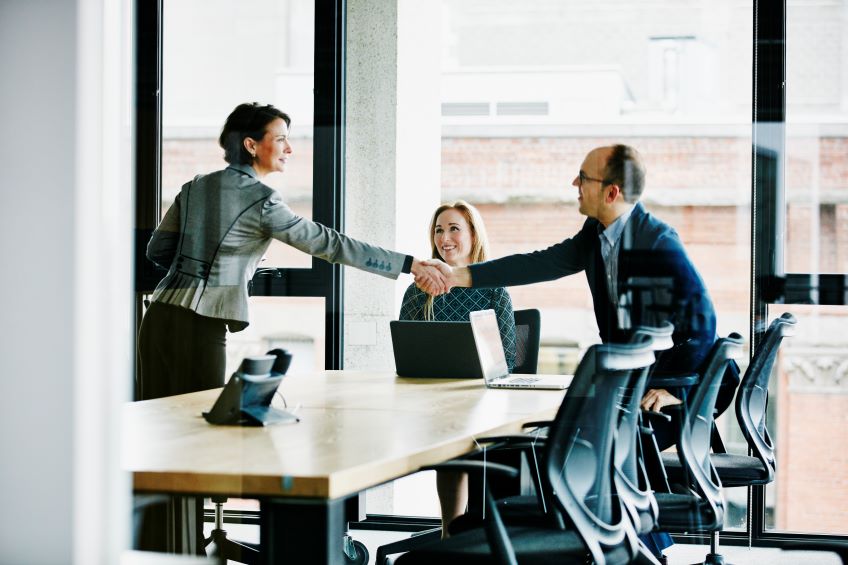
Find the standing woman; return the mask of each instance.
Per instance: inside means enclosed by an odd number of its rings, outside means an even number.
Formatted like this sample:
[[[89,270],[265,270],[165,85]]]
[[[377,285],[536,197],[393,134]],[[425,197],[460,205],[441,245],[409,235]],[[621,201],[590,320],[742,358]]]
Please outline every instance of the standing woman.
[[[269,173],[284,171],[292,149],[289,140],[290,116],[270,105],[247,103],[237,106],[229,116],[218,139],[229,167],[206,175],[200,175],[184,185],[148,244],[147,258],[169,270],[155,290],[139,332],[140,380],[140,399],[156,398],[224,386],[226,331],[239,332],[248,326],[248,284],[273,238],[329,262],[344,264],[393,279],[410,272],[443,285],[442,275],[409,256],[357,241],[329,228],[296,215],[275,191],[260,181]]]
[[[509,371],[513,371],[516,355],[516,335],[513,308],[510,295],[504,287],[480,289],[455,287],[449,293],[433,297],[412,284],[406,291],[402,304],[399,319],[408,320],[469,321],[471,311],[489,309],[495,310]],[[485,261],[489,258],[487,233],[481,216],[475,207],[462,200],[458,200],[452,203],[444,204],[435,210],[430,223],[429,238],[432,251],[432,258],[441,260],[453,267],[464,267],[470,264]],[[450,522],[465,512],[468,500],[468,474],[439,471],[436,478],[437,489],[440,505],[443,537],[448,537],[448,526]]]

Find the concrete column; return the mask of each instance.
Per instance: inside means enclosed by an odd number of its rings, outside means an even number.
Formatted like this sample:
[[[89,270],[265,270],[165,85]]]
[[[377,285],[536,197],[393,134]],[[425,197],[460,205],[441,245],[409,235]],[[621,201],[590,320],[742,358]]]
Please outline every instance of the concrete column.
[[[441,3],[410,0],[350,0],[347,13],[346,232],[351,236],[422,258],[430,255],[427,234],[430,215],[439,204],[441,131],[440,122],[440,23]],[[394,369],[388,321],[397,318],[404,290],[413,281],[411,276],[403,275],[395,282],[351,269],[345,269],[345,369],[373,368]]]

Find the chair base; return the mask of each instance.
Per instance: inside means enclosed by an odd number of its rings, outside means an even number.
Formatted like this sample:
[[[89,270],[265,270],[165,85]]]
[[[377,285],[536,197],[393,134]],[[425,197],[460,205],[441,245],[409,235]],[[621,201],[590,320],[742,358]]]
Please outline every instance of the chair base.
[[[724,556],[716,553],[709,553],[705,558],[702,565],[731,565],[726,562]]]
[[[211,531],[210,537],[205,540],[206,550],[207,556],[214,557],[220,557],[224,562],[228,560],[246,564],[254,564],[259,563],[259,552],[257,548],[249,544],[238,542],[227,538],[226,531],[222,529],[217,528]]]
[[[733,565],[726,562],[724,556],[718,553],[720,531],[714,531],[710,533],[710,551],[706,556],[703,562],[695,565]]]
[[[250,565],[260,562],[259,547],[255,545],[236,541],[227,538],[227,533],[223,528],[223,505],[228,497],[220,496],[212,496],[211,500],[215,505],[215,528],[210,532],[210,537],[203,540],[204,545],[207,556],[220,558],[223,562],[234,561]]]
[[[438,542],[442,536],[442,529],[438,527],[413,533],[410,537],[378,547],[375,559],[375,565],[384,565],[387,561],[388,556],[395,553],[405,552],[422,547],[431,543]]]
[[[367,548],[363,543],[357,540],[353,540],[349,535],[345,535],[343,541],[343,551],[346,565],[367,565],[370,556]]]

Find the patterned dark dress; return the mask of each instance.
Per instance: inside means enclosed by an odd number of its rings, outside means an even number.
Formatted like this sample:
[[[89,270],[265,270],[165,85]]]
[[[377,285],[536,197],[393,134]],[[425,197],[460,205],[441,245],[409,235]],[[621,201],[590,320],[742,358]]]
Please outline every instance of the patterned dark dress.
[[[478,310],[493,309],[496,314],[507,363],[510,372],[514,369],[516,354],[516,335],[513,308],[510,296],[504,287],[483,289],[471,288],[453,288],[450,293],[435,297],[433,305],[433,321],[468,321],[470,312]],[[399,317],[400,320],[425,320],[424,309],[428,295],[412,284],[405,293]]]

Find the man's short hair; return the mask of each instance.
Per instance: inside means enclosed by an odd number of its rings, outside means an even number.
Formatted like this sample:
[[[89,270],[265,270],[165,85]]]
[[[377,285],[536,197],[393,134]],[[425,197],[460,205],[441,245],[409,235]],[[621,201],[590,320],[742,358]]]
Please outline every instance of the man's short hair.
[[[639,199],[643,190],[646,172],[640,153],[630,146],[619,144],[613,146],[604,170],[604,178],[608,183],[618,185],[622,190],[625,202],[634,203]]]

